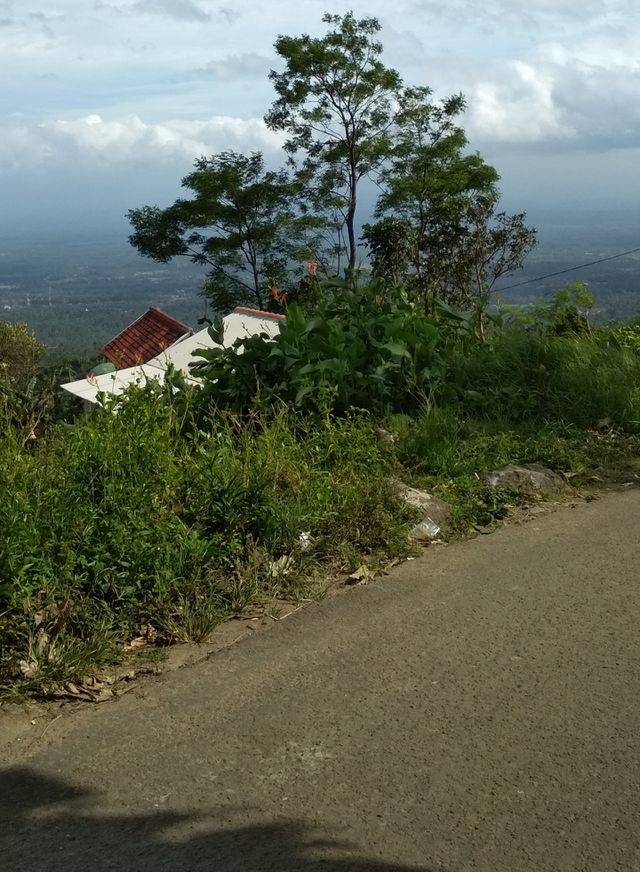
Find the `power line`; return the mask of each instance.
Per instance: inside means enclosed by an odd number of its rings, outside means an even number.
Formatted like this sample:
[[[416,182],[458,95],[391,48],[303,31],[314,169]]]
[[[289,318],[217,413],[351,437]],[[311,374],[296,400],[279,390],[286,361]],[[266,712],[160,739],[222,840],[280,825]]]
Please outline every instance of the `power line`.
[[[640,252],[640,247],[614,255],[606,257],[590,262],[582,264],[545,275],[535,277],[518,283],[513,285],[495,289],[500,292],[513,289],[549,278],[561,275],[577,270],[609,261]]]

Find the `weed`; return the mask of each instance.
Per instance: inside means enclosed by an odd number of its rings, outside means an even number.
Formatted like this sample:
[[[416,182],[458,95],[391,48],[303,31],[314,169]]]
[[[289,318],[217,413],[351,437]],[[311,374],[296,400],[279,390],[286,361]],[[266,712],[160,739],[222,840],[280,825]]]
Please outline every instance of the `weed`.
[[[272,414],[243,417],[221,412],[200,421],[198,428],[185,427],[189,408],[165,402],[157,387],[135,389],[113,409],[99,410],[70,430],[57,426],[28,451],[7,438],[0,442],[0,478],[6,498],[0,505],[0,530],[4,531],[0,553],[0,610],[4,630],[0,644],[0,685],[49,694],[59,685],[113,659],[143,623],[152,624],[168,641],[205,639],[224,617],[275,597],[300,598],[314,582],[315,567],[348,553],[355,566],[368,554],[405,553],[404,517],[385,487],[386,462],[378,445],[374,425],[365,414],[353,413],[341,418],[308,419],[281,409]],[[309,534],[303,549],[301,533]]]

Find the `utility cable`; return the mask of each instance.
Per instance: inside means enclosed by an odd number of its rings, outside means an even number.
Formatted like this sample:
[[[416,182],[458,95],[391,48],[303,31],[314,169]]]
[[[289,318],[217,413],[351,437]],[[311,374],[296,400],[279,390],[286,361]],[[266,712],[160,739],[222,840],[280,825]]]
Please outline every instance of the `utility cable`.
[[[602,258],[591,262],[585,263],[572,267],[544,275],[535,277],[518,283],[513,285],[495,289],[499,292],[513,289],[549,278],[565,274],[577,270],[630,255],[635,253],[640,252],[640,247],[614,255]]]

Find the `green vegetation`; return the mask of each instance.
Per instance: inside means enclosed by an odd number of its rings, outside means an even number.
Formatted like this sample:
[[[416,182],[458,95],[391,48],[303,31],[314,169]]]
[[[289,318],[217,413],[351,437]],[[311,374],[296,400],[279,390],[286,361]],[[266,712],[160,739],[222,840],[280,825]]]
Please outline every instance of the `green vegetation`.
[[[262,155],[257,153],[248,157],[231,152],[197,160],[195,170],[183,180],[183,185],[195,194],[192,200],[180,199],[167,209],[149,206],[129,211],[129,218],[135,230],[129,241],[143,254],[163,264],[176,257],[185,257],[210,269],[202,292],[218,311],[226,311],[238,304],[250,304],[264,309],[272,300],[269,288],[278,286],[286,279],[288,262],[294,258],[310,259],[312,243],[304,238],[315,222],[295,212],[295,198],[298,190],[285,171],[265,171]],[[203,227],[212,229],[207,236],[203,231]]]
[[[425,313],[432,312],[435,298],[473,309],[478,333],[484,332],[484,314],[494,282],[518,270],[536,242],[536,231],[526,225],[524,213],[510,216],[499,210],[498,173],[477,154],[468,154],[468,140],[458,121],[466,105],[461,94],[435,102],[430,87],[407,87],[396,70],[383,65],[379,21],[347,15],[324,15],[325,36],[278,36],[274,48],[285,69],[269,74],[277,97],[264,119],[268,127],[287,136],[282,151],[289,168],[267,173],[260,152],[247,157],[233,152],[200,158],[182,184],[196,195],[191,200],[179,199],[170,207],[145,206],[128,212],[134,231],[129,240],[140,253],[162,263],[184,256],[211,269],[202,291],[218,311],[239,302],[277,309],[287,301],[307,302],[303,263],[311,260],[325,277],[354,276],[358,265],[357,206],[364,179],[375,182],[380,192],[376,209],[377,223],[363,227],[363,245],[370,249],[374,274],[388,283],[402,282],[405,295]]]
[[[370,421],[359,414],[311,421],[280,409],[267,417],[254,414],[242,418],[222,413],[196,424],[188,406],[152,387],[135,391],[117,405],[78,422],[74,430],[56,426],[28,450],[10,423],[4,420],[0,465],[2,549],[0,555],[0,683],[31,691],[50,691],[83,669],[117,657],[118,645],[151,622],[165,640],[201,637],[227,615],[277,595],[295,597],[309,595],[309,575],[332,568],[354,568],[365,556],[370,560],[407,553],[404,516],[383,484],[387,466]],[[311,533],[310,548],[305,551],[301,533]]]
[[[11,323],[3,320],[0,324],[0,376],[4,379],[17,379],[30,376],[35,373],[37,362],[44,349],[25,323]]]
[[[257,335],[223,349],[220,318],[209,328],[216,347],[198,352],[193,369],[200,385],[171,370],[162,388],[155,381],[82,416],[54,391],[61,374],[36,366],[40,348],[25,326],[0,326],[0,695],[51,695],[125,655],[125,644],[142,633],[159,644],[206,638],[220,621],[251,606],[270,608],[276,598],[302,600],[322,593],[325,580],[345,571],[362,578],[411,550],[408,533],[421,517],[398,498],[392,479],[423,486],[452,505],[454,534],[493,523],[530,496],[482,484],[482,473],[510,463],[542,463],[578,482],[619,471],[640,449],[640,331],[636,325],[593,328],[589,316],[594,299],[582,283],[562,288],[549,300],[526,309],[489,302],[495,280],[516,270],[536,241],[523,216],[498,212],[497,174],[477,155],[468,155],[466,137],[456,122],[465,105],[461,95],[433,104],[429,88],[409,89],[382,63],[378,21],[349,15],[324,17],[329,29],[324,38],[279,37],[275,48],[286,69],[271,76],[278,96],[266,122],[287,135],[288,170],[268,171],[259,153],[248,157],[229,152],[199,160],[184,184],[195,196],[169,207],[132,209],[133,245],[158,262],[184,256],[211,269],[204,291],[218,308],[244,301],[287,311],[276,340]],[[356,269],[355,218],[359,183],[373,174],[381,186],[376,223],[364,229],[372,260],[371,276]]]
[[[240,342],[232,349],[215,348],[198,352],[203,361],[194,367],[205,383],[199,401],[206,406],[211,401],[240,412],[257,405],[283,402],[305,411],[319,412],[325,408],[339,415],[354,407],[381,415],[390,409],[410,409],[427,397],[444,374],[441,350],[457,335],[465,332],[465,318],[444,306],[440,307],[438,319],[421,315],[406,301],[391,294],[383,298],[381,285],[359,288],[348,282],[332,281],[315,292],[319,299],[305,311],[297,304],[288,307],[286,320],[274,342],[263,336],[255,336]]]
[[[454,530],[461,533],[504,517],[523,495],[487,489],[478,474],[511,462],[537,462],[578,477],[603,476],[637,454],[640,447],[640,359],[636,327],[584,329],[574,291],[562,289],[533,322],[526,312],[494,317],[484,343],[477,338],[473,319],[440,304],[432,316],[419,315],[402,295],[382,297],[380,285],[314,281],[315,304],[306,311],[294,305],[275,343],[258,336],[206,353],[197,364],[203,388],[190,386],[175,372],[164,387],[137,388],[69,428],[55,403],[40,420],[37,435],[22,414],[26,375],[1,380],[0,463],[0,685],[4,694],[50,694],[97,668],[124,657],[123,644],[151,626],[156,643],[204,639],[223,618],[274,598],[305,599],[321,592],[320,579],[365,565],[373,569],[410,551],[407,533],[418,517],[402,505],[387,482],[391,476],[423,486],[452,504]],[[379,437],[381,423],[395,439]]]

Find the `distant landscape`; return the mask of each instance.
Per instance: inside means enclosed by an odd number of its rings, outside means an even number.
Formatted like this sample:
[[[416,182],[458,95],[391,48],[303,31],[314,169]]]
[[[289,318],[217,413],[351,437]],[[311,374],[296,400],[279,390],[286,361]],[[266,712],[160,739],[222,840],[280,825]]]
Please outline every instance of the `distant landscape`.
[[[205,303],[199,293],[206,270],[184,259],[161,265],[138,255],[127,243],[127,226],[120,231],[97,236],[42,234],[36,239],[0,237],[0,319],[27,322],[53,357],[70,353],[92,354],[152,304],[194,327],[205,312]],[[529,214],[530,221],[539,229],[539,245],[525,263],[525,268],[502,285],[508,286],[640,246],[640,213],[621,212],[558,212],[551,214]],[[593,319],[602,322],[640,317],[640,252],[619,259],[501,292],[503,303],[528,303],[574,279],[587,282],[596,299]]]
[[[35,242],[21,239],[0,238],[0,319],[27,322],[53,357],[70,353],[92,354],[151,305],[156,306],[194,327],[205,310],[205,302],[199,294],[205,271],[188,261],[159,264],[141,257],[127,244],[126,232],[98,237],[44,237]]]

